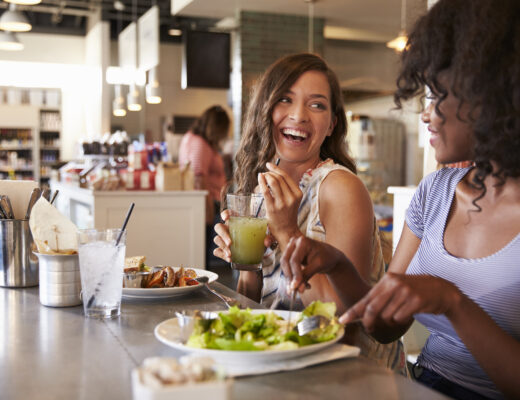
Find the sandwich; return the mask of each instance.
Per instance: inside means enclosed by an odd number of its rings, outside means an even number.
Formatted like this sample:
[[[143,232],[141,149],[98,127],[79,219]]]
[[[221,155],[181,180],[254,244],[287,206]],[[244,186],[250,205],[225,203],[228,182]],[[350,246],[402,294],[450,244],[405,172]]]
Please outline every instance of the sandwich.
[[[146,258],[145,256],[136,256],[132,257],[126,257],[125,260],[125,266],[124,271],[125,273],[132,272],[140,272],[147,271],[150,269],[146,266],[145,262]]]

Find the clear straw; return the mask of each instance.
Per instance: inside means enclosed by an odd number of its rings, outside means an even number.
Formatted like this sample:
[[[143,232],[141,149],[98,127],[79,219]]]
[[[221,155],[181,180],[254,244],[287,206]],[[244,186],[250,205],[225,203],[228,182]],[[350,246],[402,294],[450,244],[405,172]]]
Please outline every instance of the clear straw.
[[[259,205],[257,210],[255,214],[255,218],[258,218],[260,212],[263,205],[264,200],[263,196],[262,198]],[[280,162],[280,158],[277,158],[275,165],[277,165],[278,166]]]

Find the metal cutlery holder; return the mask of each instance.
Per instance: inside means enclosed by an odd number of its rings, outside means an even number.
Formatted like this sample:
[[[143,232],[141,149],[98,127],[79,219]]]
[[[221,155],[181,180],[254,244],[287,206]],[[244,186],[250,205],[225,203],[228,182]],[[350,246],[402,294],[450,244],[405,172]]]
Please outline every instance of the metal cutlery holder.
[[[38,258],[32,253],[36,248],[34,244],[28,221],[27,219],[20,220],[16,219],[0,219],[0,241],[1,245],[0,264],[0,286],[5,287],[24,287],[37,286],[39,283],[39,277]]]
[[[64,307],[80,305],[82,302],[80,295],[81,289],[81,284],[79,264],[79,258],[77,254],[71,255],[53,255],[36,253],[39,259],[39,273],[40,287],[39,289],[40,303],[46,306],[55,307]]]

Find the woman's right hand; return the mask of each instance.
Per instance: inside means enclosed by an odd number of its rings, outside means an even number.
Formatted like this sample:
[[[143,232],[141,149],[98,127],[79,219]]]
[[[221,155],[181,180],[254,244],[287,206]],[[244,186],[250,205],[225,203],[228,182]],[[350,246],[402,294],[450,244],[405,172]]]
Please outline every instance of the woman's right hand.
[[[308,238],[304,236],[300,236],[291,238],[281,258],[281,265],[284,275],[290,283],[290,290],[298,290],[302,292],[309,287],[305,284],[312,276],[318,273],[331,273],[338,265],[350,263],[343,253],[334,247],[326,243]]]
[[[221,218],[225,223],[219,223],[215,225],[214,229],[217,234],[214,238],[214,243],[218,246],[213,252],[214,255],[228,262],[231,262],[231,252],[230,247],[231,243],[231,239],[228,226],[226,223],[228,220],[230,215],[229,210],[225,210],[221,212]]]
[[[218,246],[213,252],[214,255],[228,262],[231,262],[231,252],[230,247],[232,242],[231,239],[228,226],[226,223],[230,216],[229,210],[225,210],[221,212],[221,218],[225,223],[219,223],[215,225],[214,229],[217,234],[214,238],[214,243]],[[272,236],[268,234],[265,239],[264,242],[265,247],[271,247],[275,241]]]

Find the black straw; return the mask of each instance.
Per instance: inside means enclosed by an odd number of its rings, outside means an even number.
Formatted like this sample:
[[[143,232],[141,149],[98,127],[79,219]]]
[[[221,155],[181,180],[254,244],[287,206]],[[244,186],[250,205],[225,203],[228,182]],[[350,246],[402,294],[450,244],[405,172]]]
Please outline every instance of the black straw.
[[[258,218],[258,216],[261,210],[264,200],[263,196],[260,202],[259,206],[255,214],[255,218]],[[280,162],[280,158],[277,158],[275,165],[278,166]]]
[[[117,247],[125,230],[131,214],[135,205],[135,203],[131,203],[120,232],[116,240],[115,246]],[[87,308],[88,308],[92,305],[95,300],[95,295],[99,290],[100,281],[96,287],[95,289],[95,293],[91,296],[87,304]]]
[[[118,245],[120,241],[122,236],[130,217],[132,212],[135,205],[135,203],[131,203],[123,224],[121,231],[118,236],[116,242],[116,246]]]
[[[50,201],[51,206],[52,205],[56,198],[59,192],[59,190],[56,190],[53,195]]]

